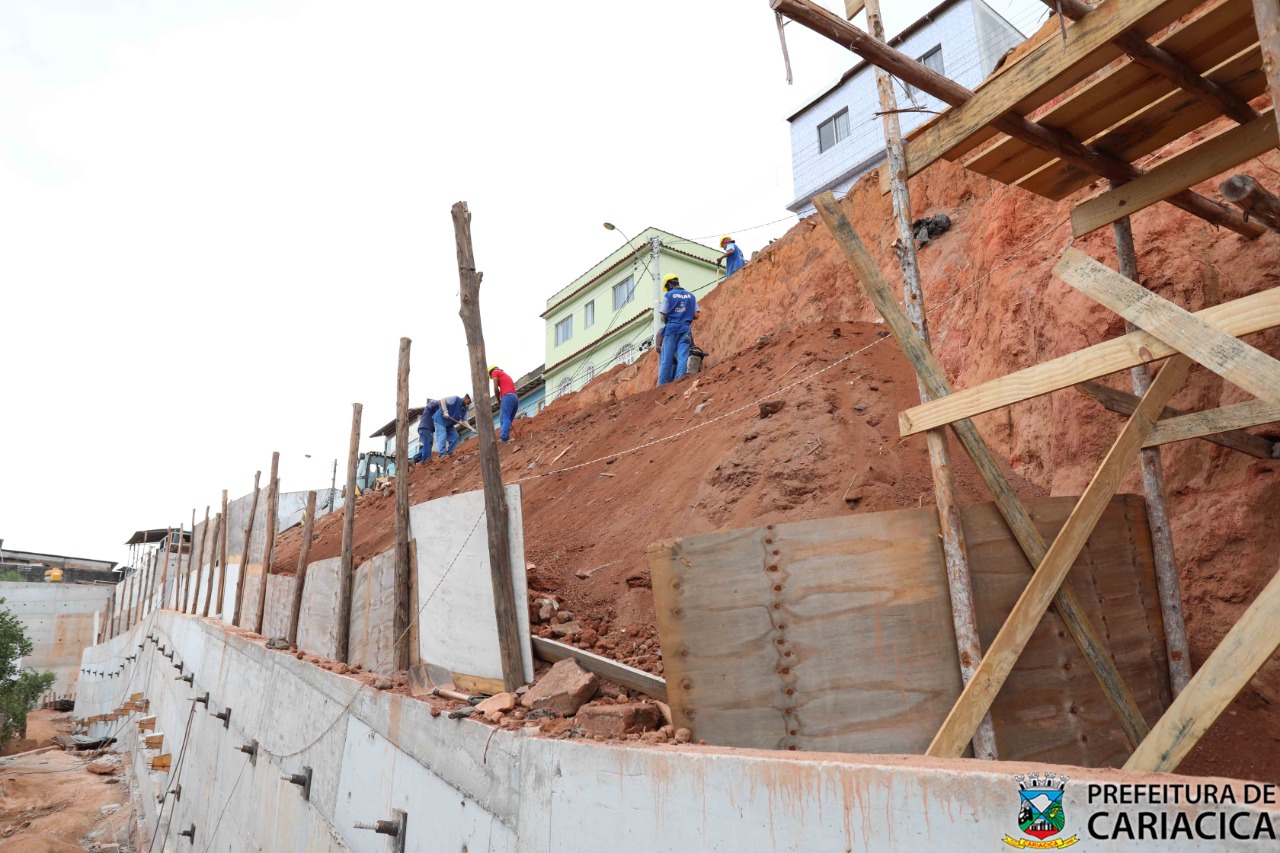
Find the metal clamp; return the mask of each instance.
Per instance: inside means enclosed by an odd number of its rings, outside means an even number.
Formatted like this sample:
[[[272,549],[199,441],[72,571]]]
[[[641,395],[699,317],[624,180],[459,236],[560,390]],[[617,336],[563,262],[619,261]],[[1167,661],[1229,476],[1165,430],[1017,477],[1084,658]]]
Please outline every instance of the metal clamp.
[[[258,750],[258,743],[256,740],[252,740],[248,743],[235,748],[249,756],[251,765],[256,765],[256,761]]]
[[[176,670],[181,674],[184,670],[184,662],[177,662],[175,665]]]
[[[287,774],[282,776],[282,780],[300,787],[303,799],[309,801],[313,776],[312,768],[304,765],[302,773]]]
[[[223,721],[224,729],[229,728],[229,721],[232,708],[228,707],[223,711],[214,713],[211,715]]]
[[[183,681],[193,686],[194,677],[194,673],[188,673],[182,676],[179,676],[174,680]]]
[[[210,695],[207,690],[201,697],[197,697],[193,700],[195,703],[202,704],[208,707]]]
[[[372,830],[377,833],[392,836],[395,840],[392,845],[393,853],[402,853],[405,849],[405,843],[407,827],[407,815],[403,810],[395,809],[391,820],[379,820],[373,823],[363,822],[354,823],[354,828],[359,829]]]
[[[191,840],[194,845],[194,838],[196,826],[192,823],[187,830],[182,830],[177,834],[181,837],[185,837]]]

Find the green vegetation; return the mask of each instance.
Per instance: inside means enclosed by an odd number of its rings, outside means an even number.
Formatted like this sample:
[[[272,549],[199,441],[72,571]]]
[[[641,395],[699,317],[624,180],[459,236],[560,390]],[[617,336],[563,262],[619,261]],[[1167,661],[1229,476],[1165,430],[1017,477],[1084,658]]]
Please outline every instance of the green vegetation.
[[[0,607],[0,743],[4,743],[16,737],[25,737],[27,713],[35,707],[40,695],[52,687],[56,676],[50,672],[39,672],[29,668],[18,670],[19,659],[32,653],[33,646],[18,618],[7,608]],[[5,602],[0,597],[0,606]]]
[[[18,571],[11,569],[0,573],[0,582],[25,582],[26,578]]]

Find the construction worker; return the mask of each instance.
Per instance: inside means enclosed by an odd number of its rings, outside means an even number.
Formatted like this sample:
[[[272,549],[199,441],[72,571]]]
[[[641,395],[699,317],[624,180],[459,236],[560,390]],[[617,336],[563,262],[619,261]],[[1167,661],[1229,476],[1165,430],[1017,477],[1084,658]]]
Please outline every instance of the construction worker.
[[[717,265],[723,259],[726,263],[726,278],[730,276],[743,267],[746,262],[743,252],[736,244],[731,236],[726,235],[721,238],[720,244],[723,254],[717,258]]]
[[[459,441],[457,426],[465,426],[466,412],[472,401],[470,395],[466,394],[461,397],[449,396],[439,401],[440,405],[433,416],[438,451],[441,458],[451,455]]]
[[[660,315],[664,324],[661,330],[660,360],[658,386],[685,377],[689,352],[692,345],[691,325],[698,314],[697,302],[693,294],[683,288],[676,274],[668,274],[663,277],[664,297],[660,310]]]
[[[518,400],[515,384],[511,377],[497,366],[490,366],[489,375],[494,384],[494,394],[498,398],[500,406],[500,440],[505,443],[510,439],[511,428],[518,406]]]
[[[440,401],[428,398],[417,427],[420,443],[420,447],[417,454],[410,460],[414,462],[421,462],[430,461],[432,454],[432,438],[435,430],[434,417],[435,413],[440,407]]]

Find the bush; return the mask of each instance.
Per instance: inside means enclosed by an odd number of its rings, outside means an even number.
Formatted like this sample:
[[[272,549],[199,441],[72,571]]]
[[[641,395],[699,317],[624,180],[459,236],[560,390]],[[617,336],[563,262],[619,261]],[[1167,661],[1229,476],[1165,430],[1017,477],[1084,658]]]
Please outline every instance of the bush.
[[[4,743],[16,737],[25,737],[27,715],[36,705],[41,694],[50,689],[56,679],[54,673],[37,671],[30,668],[19,670],[18,663],[21,658],[32,654],[33,646],[17,616],[6,608],[0,607],[0,743]],[[0,606],[5,602],[0,597]]]

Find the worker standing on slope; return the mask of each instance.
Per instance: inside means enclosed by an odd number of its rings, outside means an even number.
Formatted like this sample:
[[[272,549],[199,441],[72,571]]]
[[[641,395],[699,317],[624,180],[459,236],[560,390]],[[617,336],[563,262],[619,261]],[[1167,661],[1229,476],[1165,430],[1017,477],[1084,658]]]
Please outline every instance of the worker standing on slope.
[[[662,327],[658,386],[685,377],[689,352],[692,345],[691,325],[698,313],[696,298],[681,286],[677,274],[667,274],[663,279],[665,295],[659,311],[664,323]]]
[[[494,392],[500,403],[500,440],[505,443],[510,439],[511,428],[518,406],[518,400],[515,384],[511,377],[497,366],[490,366],[489,375],[494,384]]]
[[[723,254],[717,258],[717,265],[721,259],[726,261],[726,279],[744,266],[746,262],[743,252],[736,244],[731,236],[726,235],[722,237],[720,244]]]
[[[434,418],[435,413],[440,407],[440,401],[428,398],[417,427],[420,443],[419,451],[410,461],[415,462],[421,462],[430,461],[432,454],[432,438],[435,429]]]
[[[466,412],[472,401],[470,395],[466,394],[461,397],[449,396],[439,401],[440,405],[434,414],[434,421],[438,452],[441,458],[451,455],[459,441],[457,427],[465,425]]]

